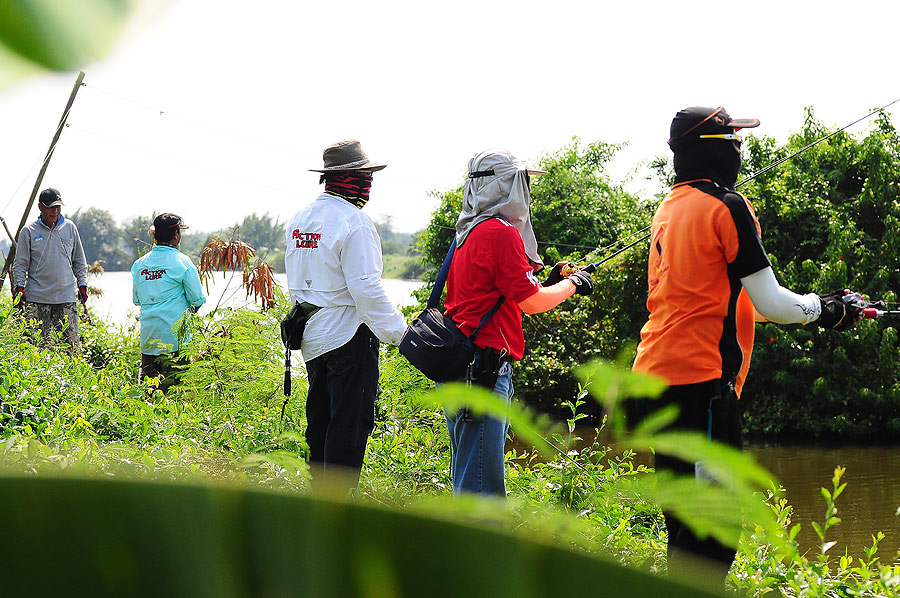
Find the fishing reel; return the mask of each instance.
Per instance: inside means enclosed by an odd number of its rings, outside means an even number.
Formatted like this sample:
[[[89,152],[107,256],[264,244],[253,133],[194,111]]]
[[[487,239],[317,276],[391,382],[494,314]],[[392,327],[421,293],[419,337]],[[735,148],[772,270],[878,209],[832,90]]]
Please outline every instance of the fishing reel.
[[[570,263],[565,266],[561,269],[561,273],[563,277],[567,277],[574,273],[575,271],[579,270],[583,270],[589,274],[594,272],[598,264],[589,264],[582,268]]]
[[[862,311],[863,318],[870,319],[874,319],[885,316],[896,316],[900,315],[900,311],[896,310],[888,310],[885,302],[881,300],[875,301],[871,301],[859,293],[854,292],[845,294],[842,298],[844,304]]]

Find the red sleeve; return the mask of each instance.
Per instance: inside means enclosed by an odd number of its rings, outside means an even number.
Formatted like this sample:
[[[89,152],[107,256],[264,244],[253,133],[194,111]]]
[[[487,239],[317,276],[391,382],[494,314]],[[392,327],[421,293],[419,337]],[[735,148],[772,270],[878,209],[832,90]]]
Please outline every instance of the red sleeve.
[[[493,254],[495,258],[493,265],[495,276],[495,284],[500,292],[508,299],[518,303],[530,297],[539,291],[540,285],[534,275],[533,270],[526,256],[522,239],[517,230],[512,225],[507,225],[499,229],[493,240]]]

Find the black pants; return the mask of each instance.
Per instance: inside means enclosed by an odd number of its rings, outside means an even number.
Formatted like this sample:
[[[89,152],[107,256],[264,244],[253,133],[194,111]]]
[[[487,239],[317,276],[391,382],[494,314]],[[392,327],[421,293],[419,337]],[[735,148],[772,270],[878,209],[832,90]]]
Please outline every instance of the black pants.
[[[187,364],[187,360],[186,356],[179,356],[177,351],[173,353],[157,355],[141,354],[141,380],[146,377],[160,377],[159,389],[165,394],[172,385],[176,384],[177,380],[176,376]]]
[[[685,430],[699,432],[720,443],[742,450],[742,421],[734,388],[718,379],[695,384],[670,386],[658,400],[643,400],[638,402],[638,410],[655,409],[674,404],[679,407],[679,416],[667,430]],[[681,521],[671,513],[663,511],[668,533],[668,560],[670,572],[679,567],[679,559],[684,556],[705,558],[720,573],[723,584],[736,554],[735,547],[727,546],[710,537],[701,540]],[[669,471],[679,475],[695,475],[695,465],[673,457],[657,453],[655,457],[656,471]]]
[[[355,487],[362,466],[368,438],[374,426],[374,409],[379,373],[378,367],[379,341],[363,323],[351,340],[344,345],[306,362],[309,386],[306,407],[307,424],[306,439],[310,449],[311,468],[314,477],[327,470],[329,466],[337,466],[352,478],[349,483]]]

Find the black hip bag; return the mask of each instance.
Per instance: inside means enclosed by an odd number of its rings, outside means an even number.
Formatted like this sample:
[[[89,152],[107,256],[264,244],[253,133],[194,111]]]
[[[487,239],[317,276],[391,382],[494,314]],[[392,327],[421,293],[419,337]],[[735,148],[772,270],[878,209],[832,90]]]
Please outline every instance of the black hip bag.
[[[300,350],[303,335],[308,320],[321,308],[310,303],[302,302],[293,306],[280,323],[281,338],[285,346],[284,401],[281,412],[282,419],[288,399],[291,394],[291,350]]]
[[[479,323],[470,335],[465,335],[451,318],[441,312],[437,305],[444,288],[450,265],[456,246],[455,238],[440,270],[425,310],[418,315],[409,325],[399,345],[399,350],[410,363],[430,379],[436,382],[446,382],[466,379],[470,379],[476,356],[474,341],[480,329],[499,309],[505,300],[502,295],[494,305],[481,319]]]

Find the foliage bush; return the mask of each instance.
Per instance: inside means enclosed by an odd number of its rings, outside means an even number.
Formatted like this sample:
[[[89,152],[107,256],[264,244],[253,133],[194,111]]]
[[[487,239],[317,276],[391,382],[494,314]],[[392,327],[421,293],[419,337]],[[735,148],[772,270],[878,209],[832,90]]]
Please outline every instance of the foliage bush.
[[[294,393],[281,420],[281,353],[277,333],[278,310],[220,310],[212,316],[194,316],[185,324],[192,327],[191,362],[182,379],[165,397],[155,389],[154,380],[137,381],[138,352],[136,331],[84,325],[86,338],[78,355],[70,356],[55,346],[40,349],[21,339],[24,325],[7,298],[0,301],[0,469],[7,474],[41,475],[67,473],[172,480],[218,480],[277,488],[289,492],[305,492],[310,488],[303,431],[303,367],[294,368]],[[449,500],[449,443],[442,409],[435,400],[430,384],[392,348],[384,348],[375,430],[370,440],[357,498],[394,508],[422,511],[433,517],[480,522],[578,550],[610,556],[627,565],[657,572],[665,572],[665,529],[656,502],[700,505],[701,522],[709,504],[728,496],[706,488],[702,502],[692,479],[677,485],[648,477],[648,468],[634,463],[635,447],[645,451],[650,437],[632,436],[629,445],[611,449],[595,430],[574,449],[571,444],[587,433],[582,425],[584,390],[563,406],[569,411],[565,429],[543,433],[558,447],[542,455],[530,449],[512,449],[506,454],[509,501]],[[799,555],[783,498],[771,503],[772,516],[760,516],[761,500],[743,491],[748,508],[758,504],[742,539],[741,553],[728,583],[756,597],[774,589],[786,596],[805,595],[809,588],[842,586],[895,596],[900,572],[877,561],[872,548],[863,560],[807,559]],[[644,394],[629,389],[627,371],[619,367],[595,365],[579,374],[585,387],[606,401],[618,394]],[[755,470],[746,464],[747,455],[726,456],[736,484]],[[708,450],[688,441],[655,436],[653,442],[680,446],[686,450]],[[523,434],[530,425],[517,414],[513,428]],[[478,408],[477,396],[459,395],[455,398]],[[835,522],[831,514],[822,528],[824,534]]]
[[[826,293],[838,288],[848,288],[891,303],[897,301],[900,275],[897,265],[900,260],[900,138],[886,115],[879,115],[864,137],[858,138],[843,131],[741,187],[755,207],[773,267],[782,284],[793,291]],[[889,317],[862,321],[846,334],[821,330],[814,326],[782,326],[771,324],[759,325],[751,370],[742,398],[746,424],[752,434],[840,438],[854,440],[895,440],[900,438],[900,356],[895,319]],[[769,138],[751,138],[745,152],[747,172],[755,171],[806,146],[829,133],[809,109],[803,128],[780,147]]]

